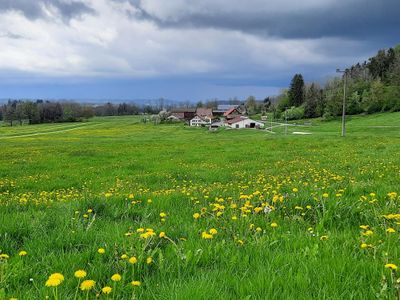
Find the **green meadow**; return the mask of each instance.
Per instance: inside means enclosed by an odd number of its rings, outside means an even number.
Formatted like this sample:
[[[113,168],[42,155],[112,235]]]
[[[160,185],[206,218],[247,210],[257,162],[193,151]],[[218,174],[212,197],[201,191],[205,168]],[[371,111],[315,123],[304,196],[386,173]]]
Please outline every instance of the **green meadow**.
[[[0,299],[332,299],[398,299],[400,295],[400,218],[400,113],[367,115],[348,118],[346,138],[340,137],[340,121],[307,120],[293,126],[273,128],[273,133],[261,130],[221,130],[210,132],[204,128],[192,128],[179,124],[165,124],[141,123],[141,117],[118,117],[98,118],[82,123],[48,124],[16,127],[0,126]],[[311,133],[303,136],[292,132]]]

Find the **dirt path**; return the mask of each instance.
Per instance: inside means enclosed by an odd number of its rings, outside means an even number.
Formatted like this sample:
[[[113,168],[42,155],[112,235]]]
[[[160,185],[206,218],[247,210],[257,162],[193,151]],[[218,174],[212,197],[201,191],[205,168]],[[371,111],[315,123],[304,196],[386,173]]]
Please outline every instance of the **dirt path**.
[[[89,123],[91,124],[87,124],[76,126],[72,128],[63,129],[48,131],[45,132],[29,133],[17,135],[7,136],[0,136],[0,140],[10,139],[19,138],[29,137],[43,135],[58,133],[66,132],[76,130],[83,128],[92,127],[97,126],[102,124],[100,123],[95,123],[97,124]]]

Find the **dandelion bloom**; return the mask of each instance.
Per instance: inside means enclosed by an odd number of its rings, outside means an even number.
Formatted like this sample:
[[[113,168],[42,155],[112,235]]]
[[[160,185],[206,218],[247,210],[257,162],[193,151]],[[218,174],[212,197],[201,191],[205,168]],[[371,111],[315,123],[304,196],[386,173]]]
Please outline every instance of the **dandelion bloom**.
[[[209,230],[209,233],[213,235],[215,235],[219,232],[214,228],[213,228]]]
[[[297,188],[293,188],[292,190],[294,193],[298,192],[298,189]]]
[[[193,216],[194,219],[199,219],[201,215],[198,213],[194,213]]]
[[[368,230],[369,229],[369,225],[360,225],[359,227],[364,230]]]
[[[95,286],[96,282],[93,280],[85,280],[81,283],[80,288],[83,292],[85,290],[89,290],[91,289]]]
[[[397,270],[397,265],[389,263],[385,265],[385,269],[386,268],[393,270]]]
[[[25,251],[20,251],[19,254],[19,256],[26,256],[27,254],[27,252]]]
[[[373,231],[369,230],[368,230],[362,234],[365,236],[369,236],[373,235]]]
[[[328,198],[329,196],[329,194],[327,193],[325,193],[321,196],[324,198]]]
[[[166,237],[166,236],[165,232],[160,232],[159,237],[162,238]]]
[[[61,281],[65,280],[64,279],[64,276],[60,273],[54,273],[50,275],[49,278],[50,279],[57,279]]]
[[[212,234],[208,234],[208,233],[204,231],[203,233],[202,231],[202,238],[205,239],[212,239],[213,237],[213,235]]]
[[[274,222],[273,223],[272,222],[270,226],[273,228],[279,227],[278,226],[278,224]]]
[[[136,231],[136,232],[141,233],[145,231],[145,229],[143,228],[138,228]]]
[[[74,274],[75,277],[80,279],[86,277],[87,274],[86,271],[82,270],[77,270]]]
[[[360,246],[361,249],[365,249],[369,247],[368,246],[366,243],[362,243]]]
[[[320,239],[322,241],[324,241],[328,240],[329,237],[325,235],[321,236]]]
[[[117,282],[121,280],[122,278],[120,274],[116,273],[117,274],[112,275],[111,280],[115,282]]]
[[[58,278],[50,278],[46,281],[45,286],[50,287],[55,287],[61,284],[62,280],[61,280]]]
[[[148,264],[151,264],[153,261],[152,257],[148,257],[146,260],[147,265]]]
[[[137,287],[141,285],[141,282],[139,281],[132,281],[131,284],[132,286]]]
[[[104,254],[105,253],[105,249],[103,248],[99,248],[97,252],[100,254]]]
[[[389,228],[385,231],[388,233],[395,233],[396,232],[395,229],[391,228]]]
[[[127,254],[123,254],[123,256],[122,254],[120,258],[123,259],[127,259],[128,257],[128,255]]]
[[[137,258],[133,256],[134,257],[129,258],[129,263],[134,264],[138,263],[137,262]]]
[[[112,288],[108,286],[106,286],[102,288],[102,293],[105,294],[110,294],[112,290]]]
[[[2,253],[4,254],[0,254],[0,260],[3,259],[9,259],[9,255]]]
[[[162,218],[164,218],[168,215],[166,213],[162,212],[158,215]]]

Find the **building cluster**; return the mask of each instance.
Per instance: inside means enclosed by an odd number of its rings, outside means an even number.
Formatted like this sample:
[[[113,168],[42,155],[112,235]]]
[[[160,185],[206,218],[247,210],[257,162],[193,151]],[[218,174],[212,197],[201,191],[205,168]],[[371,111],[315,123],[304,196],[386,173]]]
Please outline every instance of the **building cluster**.
[[[211,129],[216,129],[220,127],[226,127],[235,129],[250,128],[255,128],[259,129],[264,127],[264,123],[251,119],[246,115],[246,111],[243,106],[235,105],[218,105],[217,109],[207,108],[180,108],[171,110],[168,119],[170,121],[177,121],[186,122],[188,125],[196,127],[208,127]]]

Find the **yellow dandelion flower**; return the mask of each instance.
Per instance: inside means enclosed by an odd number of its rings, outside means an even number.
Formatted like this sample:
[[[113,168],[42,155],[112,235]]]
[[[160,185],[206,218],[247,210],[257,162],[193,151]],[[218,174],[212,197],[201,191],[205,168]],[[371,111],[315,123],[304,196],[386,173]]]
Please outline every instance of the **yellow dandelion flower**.
[[[209,230],[209,232],[211,235],[215,235],[219,232],[214,228],[213,228]]]
[[[153,261],[152,257],[147,257],[146,262],[147,264],[151,264]]]
[[[385,231],[388,233],[395,233],[396,231],[396,230],[392,228],[389,228]]]
[[[131,285],[135,287],[139,287],[141,284],[141,282],[139,281],[133,281],[132,280]]]
[[[386,268],[393,270],[397,270],[397,265],[390,263],[389,263],[385,265],[385,269]]]
[[[360,225],[359,228],[364,230],[368,230],[369,229],[369,225]]]
[[[128,258],[128,255],[126,254],[122,254],[120,258],[123,259],[123,260]]]
[[[161,238],[165,238],[166,236],[165,232],[160,232],[159,237]]]
[[[278,226],[278,224],[274,222],[269,225],[273,228],[279,227]]]
[[[162,212],[158,215],[162,218],[164,218],[168,215],[166,213]]]
[[[9,259],[9,255],[8,255],[4,253],[2,254],[0,254],[0,260],[5,259],[3,260]]]
[[[329,196],[329,194],[327,193],[325,193],[321,196],[324,198],[328,198]]]
[[[122,278],[123,277],[119,274],[117,273],[113,275],[112,274],[111,280],[115,282],[117,282],[121,280]]]
[[[205,239],[212,239],[213,237],[213,235],[212,234],[208,234],[208,233],[204,231],[203,233],[202,231],[202,238]]]
[[[57,279],[61,281],[65,280],[64,279],[64,278],[63,274],[59,273],[54,273],[50,275],[49,278],[50,279]]]
[[[369,247],[368,246],[366,243],[362,243],[360,246],[361,249],[365,249]]]
[[[325,241],[329,239],[329,237],[325,235],[321,236],[320,239],[321,241]]]
[[[369,236],[373,235],[373,231],[369,230],[365,231],[364,233],[361,233],[365,236]]]
[[[61,284],[62,280],[61,280],[58,278],[50,278],[46,281],[45,286],[50,287],[55,287]]]
[[[99,248],[97,252],[100,254],[104,254],[105,253],[105,249],[103,248]]]
[[[80,288],[82,291],[86,290],[90,290],[95,286],[96,282],[93,280],[85,280],[81,283]]]
[[[296,192],[297,194],[298,190],[297,188],[293,188],[292,190],[295,194]]]
[[[202,216],[198,213],[194,213],[193,216],[194,219],[198,219]]]
[[[86,271],[82,270],[77,270],[74,274],[75,277],[80,279],[86,277],[87,274]]]
[[[110,294],[112,290],[112,288],[108,286],[106,286],[102,288],[102,293],[105,294]]]
[[[128,260],[130,264],[136,264],[137,262],[137,258],[133,256],[134,257],[129,258],[129,260]]]
[[[143,228],[139,228],[135,231],[138,233],[142,233],[146,230]]]
[[[22,256],[26,256],[27,254],[27,252],[23,250],[21,251],[20,251],[18,255],[22,257]]]

